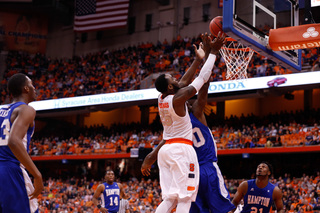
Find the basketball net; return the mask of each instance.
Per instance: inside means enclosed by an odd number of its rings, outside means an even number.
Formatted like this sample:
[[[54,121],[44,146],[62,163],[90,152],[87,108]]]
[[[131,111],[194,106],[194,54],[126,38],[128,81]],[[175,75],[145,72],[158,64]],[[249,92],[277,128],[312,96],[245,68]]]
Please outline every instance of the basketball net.
[[[235,40],[231,38],[227,38],[227,44],[223,45],[223,46],[220,50],[220,54],[221,54],[226,64],[227,70],[226,80],[243,80],[248,78],[247,73],[247,68],[250,61],[253,55],[254,51],[250,48],[243,45]]]

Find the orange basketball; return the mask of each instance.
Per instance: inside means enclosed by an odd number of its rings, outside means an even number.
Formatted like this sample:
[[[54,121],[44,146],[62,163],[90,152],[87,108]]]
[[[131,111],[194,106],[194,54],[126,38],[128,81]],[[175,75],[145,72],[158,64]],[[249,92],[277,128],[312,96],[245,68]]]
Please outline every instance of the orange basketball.
[[[214,18],[213,18],[210,23],[209,26],[210,31],[212,35],[216,37],[218,34],[220,30],[223,34],[223,29],[222,20],[223,20],[222,16],[218,16]]]

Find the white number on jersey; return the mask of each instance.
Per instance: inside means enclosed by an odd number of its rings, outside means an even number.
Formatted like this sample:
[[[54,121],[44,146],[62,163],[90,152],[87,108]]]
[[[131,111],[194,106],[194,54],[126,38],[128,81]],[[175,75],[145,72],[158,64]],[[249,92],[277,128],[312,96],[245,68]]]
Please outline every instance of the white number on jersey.
[[[258,210],[256,207],[251,207],[251,212],[249,213],[258,213],[259,210],[259,212],[259,213],[263,213],[263,208],[261,208]]]
[[[0,146],[4,146],[8,145],[8,141],[10,128],[10,124],[9,119],[5,119],[2,123],[0,129],[0,133],[2,136],[2,137],[0,136]]]
[[[198,127],[194,127],[193,130],[193,142],[194,146],[198,148],[204,145],[205,144],[205,140],[201,131]]]
[[[159,112],[160,116],[163,126],[171,126],[173,122],[172,123],[172,118],[171,118],[169,113],[168,110],[160,109]]]
[[[110,206],[115,206],[113,205],[118,206],[119,202],[118,204],[119,200],[118,202],[118,197],[115,197],[113,200],[113,197],[110,197]]]

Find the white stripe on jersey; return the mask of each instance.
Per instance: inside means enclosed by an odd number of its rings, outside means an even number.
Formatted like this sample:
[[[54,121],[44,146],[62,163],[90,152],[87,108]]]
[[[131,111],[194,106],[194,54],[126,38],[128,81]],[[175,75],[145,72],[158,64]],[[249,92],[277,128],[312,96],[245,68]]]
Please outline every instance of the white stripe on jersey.
[[[101,198],[101,206],[105,208],[105,201],[103,193],[102,192],[100,196]]]
[[[213,162],[213,166],[215,167],[219,181],[219,183],[221,194],[223,197],[227,198],[229,194],[226,188],[224,183],[224,179],[220,170],[216,162]]]
[[[34,187],[31,180],[29,176],[24,168],[21,168],[23,175],[25,183],[27,194],[29,195],[34,191]],[[30,205],[30,209],[31,213],[34,213],[38,208],[38,203],[37,198],[33,198],[35,199],[29,200]]]

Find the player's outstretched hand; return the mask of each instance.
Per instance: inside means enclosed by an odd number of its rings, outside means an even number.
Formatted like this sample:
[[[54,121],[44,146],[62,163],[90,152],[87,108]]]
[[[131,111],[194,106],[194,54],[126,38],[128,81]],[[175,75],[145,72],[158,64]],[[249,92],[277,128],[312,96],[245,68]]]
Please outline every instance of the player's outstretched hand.
[[[38,176],[40,177],[34,177],[34,192],[29,195],[30,200],[31,200],[38,197],[38,196],[42,191],[44,187],[43,184],[42,176]]]
[[[201,34],[202,44],[202,49],[203,49],[205,53],[205,57],[208,57],[209,53],[210,53],[211,47],[210,45],[212,41],[211,37],[206,33],[205,34]]]
[[[193,44],[194,49],[196,56],[196,60],[202,61],[205,56],[205,53],[203,49],[203,45],[202,42],[201,42],[198,49],[197,48],[195,44]]]
[[[215,54],[219,54],[218,53],[220,49],[223,45],[224,44],[226,43],[226,39],[224,38],[226,38],[225,34],[220,31],[218,34],[218,36],[212,41],[210,45],[211,47],[211,53]]]

